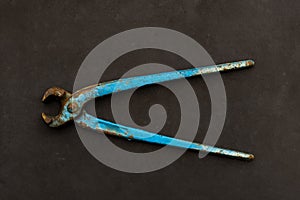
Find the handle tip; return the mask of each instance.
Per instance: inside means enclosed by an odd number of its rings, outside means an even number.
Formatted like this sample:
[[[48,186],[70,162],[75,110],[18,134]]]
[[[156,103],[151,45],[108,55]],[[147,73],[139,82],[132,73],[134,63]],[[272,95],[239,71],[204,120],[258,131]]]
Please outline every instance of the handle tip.
[[[254,160],[255,156],[253,154],[249,154],[248,160]]]
[[[255,65],[255,62],[252,60],[247,60],[246,62],[246,66],[249,67],[251,67]]]

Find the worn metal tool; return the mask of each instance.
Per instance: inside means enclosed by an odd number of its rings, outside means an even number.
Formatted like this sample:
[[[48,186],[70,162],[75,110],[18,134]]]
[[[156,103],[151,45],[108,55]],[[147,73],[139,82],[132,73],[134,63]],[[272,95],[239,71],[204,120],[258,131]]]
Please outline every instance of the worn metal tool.
[[[73,120],[82,127],[105,133],[105,134],[114,135],[125,138],[160,144],[173,146],[177,147],[197,150],[222,155],[250,160],[254,159],[254,155],[246,153],[216,147],[192,142],[166,136],[142,130],[124,126],[101,119],[88,114],[83,108],[83,107],[89,100],[116,92],[122,91],[152,84],[205,74],[210,73],[250,67],[254,65],[254,61],[249,60],[242,61],[189,69],[155,74],[121,79],[113,81],[96,84],[79,90],[72,94],[63,89],[56,87],[49,88],[45,93],[42,99],[43,103],[47,100],[49,96],[54,96],[60,99],[61,105],[61,109],[58,115],[52,116],[42,113],[43,120],[51,127],[57,127],[62,125],[69,121]]]

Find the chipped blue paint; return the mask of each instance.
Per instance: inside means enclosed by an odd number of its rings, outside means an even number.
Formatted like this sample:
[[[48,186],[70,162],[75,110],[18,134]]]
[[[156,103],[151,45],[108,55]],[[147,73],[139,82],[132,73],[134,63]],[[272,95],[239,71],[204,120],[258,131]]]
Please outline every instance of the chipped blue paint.
[[[249,67],[254,65],[254,61],[250,60],[244,60],[246,61],[241,61],[223,64],[203,67],[189,69],[155,74],[135,77],[130,78],[126,78],[100,84],[92,87],[88,87],[78,91],[73,95],[73,101],[77,102],[81,106],[86,102],[97,97],[103,96],[114,92],[118,92],[143,86],[158,83],[189,77],[205,74],[216,72],[224,71],[241,68]],[[80,92],[84,89],[84,93]],[[79,94],[78,97],[76,94]]]
[[[154,133],[139,129],[137,129],[117,124],[101,119],[95,117],[83,111],[82,115],[75,119],[75,122],[84,127],[87,128],[98,131],[103,132],[106,134],[115,135],[120,137],[158,144],[167,145],[175,147],[190,149],[208,152],[211,153],[224,155],[226,156],[237,157],[250,160],[254,158],[254,155],[227,149],[220,148],[212,146],[195,143],[183,140],[162,135]]]
[[[246,61],[241,61],[223,64],[209,66],[189,69],[162,73],[134,77],[130,78],[126,78],[108,82],[102,83],[84,88],[74,93],[70,99],[66,103],[63,110],[62,115],[62,121],[68,121],[76,117],[80,114],[80,110],[79,110],[71,115],[70,114],[67,109],[68,104],[72,103],[76,103],[79,109],[83,108],[84,104],[92,99],[103,96],[109,94],[126,90],[141,87],[147,85],[169,81],[184,78],[205,74],[236,69],[249,67],[254,65],[254,61],[250,60],[244,60]]]
[[[82,89],[72,94],[71,94],[60,88],[51,88],[44,94],[43,101],[49,96],[49,93],[56,96],[65,98],[67,99],[62,101],[62,110],[59,115],[52,117],[42,113],[43,120],[52,127],[56,127],[74,119],[74,121],[84,127],[110,134],[115,135],[129,139],[141,140],[147,142],[167,145],[184,148],[191,149],[235,157],[238,157],[246,159],[254,159],[253,155],[236,151],[195,143],[179,139],[169,137],[153,133],[138,129],[132,128],[117,124],[94,117],[88,114],[82,109],[85,103],[92,99],[116,92],[141,87],[147,85],[169,81],[184,78],[205,74],[230,70],[235,69],[250,67],[254,65],[254,61],[250,60],[241,61],[189,69],[155,74],[122,79],[93,85]],[[54,92],[59,91],[58,94]]]

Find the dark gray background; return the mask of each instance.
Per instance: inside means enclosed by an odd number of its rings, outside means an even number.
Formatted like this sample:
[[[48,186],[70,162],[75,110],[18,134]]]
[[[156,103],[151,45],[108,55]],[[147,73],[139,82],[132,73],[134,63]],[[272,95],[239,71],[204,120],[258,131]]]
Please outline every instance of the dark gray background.
[[[115,0],[99,1],[32,1],[0,0],[0,81],[1,85],[0,134],[0,199],[176,199],[296,199],[299,194],[299,144],[300,140],[299,111],[300,89],[299,78],[300,74],[299,57],[299,1],[198,1],[192,0],[178,1],[138,0],[128,1]],[[42,105],[40,99],[46,89],[55,85],[71,90],[78,69],[85,56],[98,44],[110,36],[125,30],[145,26],[154,26],[170,28],[187,34],[200,43],[210,54],[216,63],[252,58],[256,61],[256,67],[252,69],[222,74],[228,98],[228,109],[226,123],[217,145],[252,152],[257,156],[253,162],[246,162],[212,156],[199,160],[196,152],[189,151],[171,165],[161,170],[145,174],[127,174],[108,168],[93,158],[83,146],[72,124],[59,129],[48,128],[41,120],[40,113],[44,111],[55,113],[59,104]],[[172,136],[176,133],[180,117],[178,103],[171,92],[161,86],[153,86],[139,89],[132,97],[130,109],[133,119],[140,124],[146,124],[150,121],[147,115],[148,109],[153,103],[162,103],[168,112],[168,120],[162,132]],[[115,61],[101,80],[111,80],[117,78],[136,65],[151,62],[159,62],[180,69],[189,67],[188,63],[175,55],[161,51],[145,50],[130,53]],[[201,141],[209,124],[210,104],[206,86],[201,78],[191,78],[189,81],[197,93],[201,106],[201,124],[195,141]],[[158,146],[112,138],[114,142],[123,148],[138,152],[153,151]],[[97,110],[100,117],[113,120],[110,110],[110,97],[97,100]]]

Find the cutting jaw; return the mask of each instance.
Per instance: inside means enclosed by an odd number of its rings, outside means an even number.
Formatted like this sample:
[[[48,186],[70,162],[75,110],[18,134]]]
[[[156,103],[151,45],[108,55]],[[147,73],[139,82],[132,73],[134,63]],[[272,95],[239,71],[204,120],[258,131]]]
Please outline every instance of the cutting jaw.
[[[66,103],[72,96],[73,95],[69,92],[61,88],[57,87],[51,87],[45,92],[42,98],[42,102],[46,103],[47,102],[52,98],[50,97],[54,97],[59,100],[61,105],[59,113],[55,116],[51,116],[44,113],[42,113],[42,117],[45,123],[49,125],[51,127],[57,127],[61,125],[62,125],[68,121],[70,121],[72,118],[70,114],[67,117],[65,111]]]

